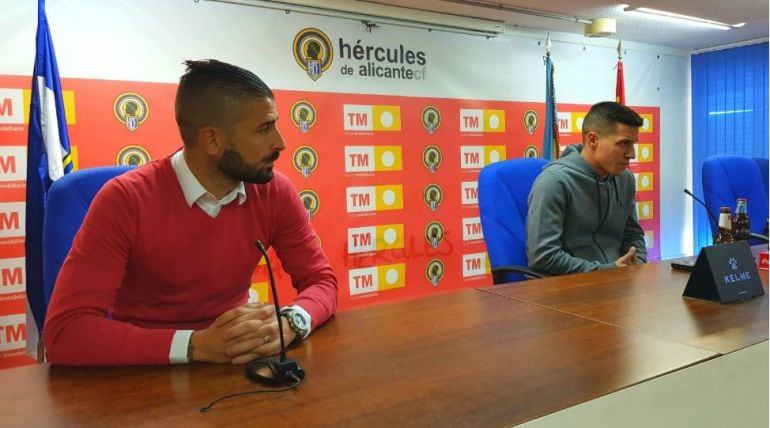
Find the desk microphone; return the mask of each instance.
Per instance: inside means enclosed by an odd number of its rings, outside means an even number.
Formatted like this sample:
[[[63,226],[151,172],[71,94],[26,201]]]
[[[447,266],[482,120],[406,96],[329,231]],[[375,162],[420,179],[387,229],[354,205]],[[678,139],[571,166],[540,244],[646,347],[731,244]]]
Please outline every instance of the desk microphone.
[[[704,207],[705,210],[711,219],[717,225],[719,225],[719,222],[714,214],[710,211],[705,203],[691,192],[687,189],[684,189],[684,193],[688,195]]]
[[[275,309],[275,314],[277,318],[279,328],[280,346],[280,356],[260,359],[249,363],[246,369],[246,374],[249,379],[266,384],[273,385],[299,384],[306,374],[297,361],[286,357],[285,346],[278,294],[276,288],[270,261],[263,243],[259,239],[255,243],[257,247],[263,255],[265,259],[269,275],[269,280],[274,299]]]

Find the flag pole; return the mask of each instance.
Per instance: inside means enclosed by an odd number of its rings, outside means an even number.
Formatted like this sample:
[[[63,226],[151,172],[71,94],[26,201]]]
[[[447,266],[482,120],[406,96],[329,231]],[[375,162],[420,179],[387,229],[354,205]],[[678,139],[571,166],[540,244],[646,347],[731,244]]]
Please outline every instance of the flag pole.
[[[546,48],[546,54],[544,58],[544,62],[546,67],[545,122],[543,139],[541,151],[542,158],[551,160],[559,158],[558,130],[558,126],[555,99],[555,93],[553,80],[554,68],[551,58],[551,51],[552,47],[550,33],[548,33],[545,46]]]
[[[26,320],[27,330],[27,353],[36,352],[38,361],[44,361],[44,352],[42,348],[43,325],[48,304],[43,273],[43,244],[42,240],[48,190],[53,182],[72,170],[72,161],[61,87],[54,48],[45,11],[45,0],[38,0],[38,22],[36,34],[36,51],[31,86],[31,94],[28,132],[25,219],[25,255],[27,314]]]
[[[626,104],[625,99],[624,76],[623,72],[622,51],[622,40],[620,38],[617,46],[618,58],[617,69],[616,92],[616,102],[624,105]]]

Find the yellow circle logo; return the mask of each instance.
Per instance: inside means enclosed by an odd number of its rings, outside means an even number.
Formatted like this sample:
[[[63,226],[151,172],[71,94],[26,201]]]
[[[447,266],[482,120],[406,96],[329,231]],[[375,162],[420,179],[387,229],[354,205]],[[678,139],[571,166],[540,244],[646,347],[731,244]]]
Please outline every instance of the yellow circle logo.
[[[425,272],[426,277],[431,283],[434,287],[438,286],[439,281],[443,278],[445,269],[443,261],[439,259],[433,259],[429,261],[426,267]]]
[[[291,119],[293,124],[303,133],[307,133],[316,121],[316,109],[309,101],[298,101],[292,105],[291,112]]]
[[[121,149],[118,153],[116,159],[116,165],[121,165],[126,166],[130,165],[137,166],[145,165],[151,161],[151,157],[148,151],[143,147],[136,145],[130,145]]]
[[[293,164],[295,168],[304,178],[308,178],[312,172],[316,170],[318,166],[318,154],[311,146],[300,146],[293,152]]]
[[[293,43],[293,53],[295,60],[300,67],[306,71],[309,77],[313,80],[318,80],[321,76],[331,65],[333,58],[333,50],[331,42],[327,35],[320,30],[315,28],[307,28],[300,31],[295,37]]]
[[[304,189],[299,192],[299,196],[308,214],[310,221],[317,214],[320,208],[320,200],[318,194],[312,190],[308,189]]]
[[[115,117],[131,131],[135,131],[142,124],[146,121],[149,115],[149,107],[147,102],[139,93],[128,92],[119,95],[114,102],[113,109]]]
[[[439,110],[435,106],[429,105],[424,108],[421,114],[421,119],[422,123],[425,128],[430,134],[434,134],[439,127],[441,123],[441,116]]]

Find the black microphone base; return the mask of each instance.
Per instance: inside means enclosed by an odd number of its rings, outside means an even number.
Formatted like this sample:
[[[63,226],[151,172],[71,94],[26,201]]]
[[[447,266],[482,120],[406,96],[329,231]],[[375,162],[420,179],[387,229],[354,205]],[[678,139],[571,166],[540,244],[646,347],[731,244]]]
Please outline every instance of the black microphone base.
[[[256,360],[248,364],[246,368],[246,376],[252,381],[270,385],[289,385],[300,382],[306,374],[297,361],[289,358],[282,359],[278,357],[273,357]]]

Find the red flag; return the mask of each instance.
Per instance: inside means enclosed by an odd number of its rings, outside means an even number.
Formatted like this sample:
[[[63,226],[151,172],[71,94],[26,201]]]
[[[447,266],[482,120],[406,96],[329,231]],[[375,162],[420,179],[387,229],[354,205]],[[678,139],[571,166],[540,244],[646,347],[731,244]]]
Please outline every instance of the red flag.
[[[625,105],[625,93],[624,86],[623,65],[622,60],[619,59],[617,65],[617,70],[616,93],[616,102]]]

